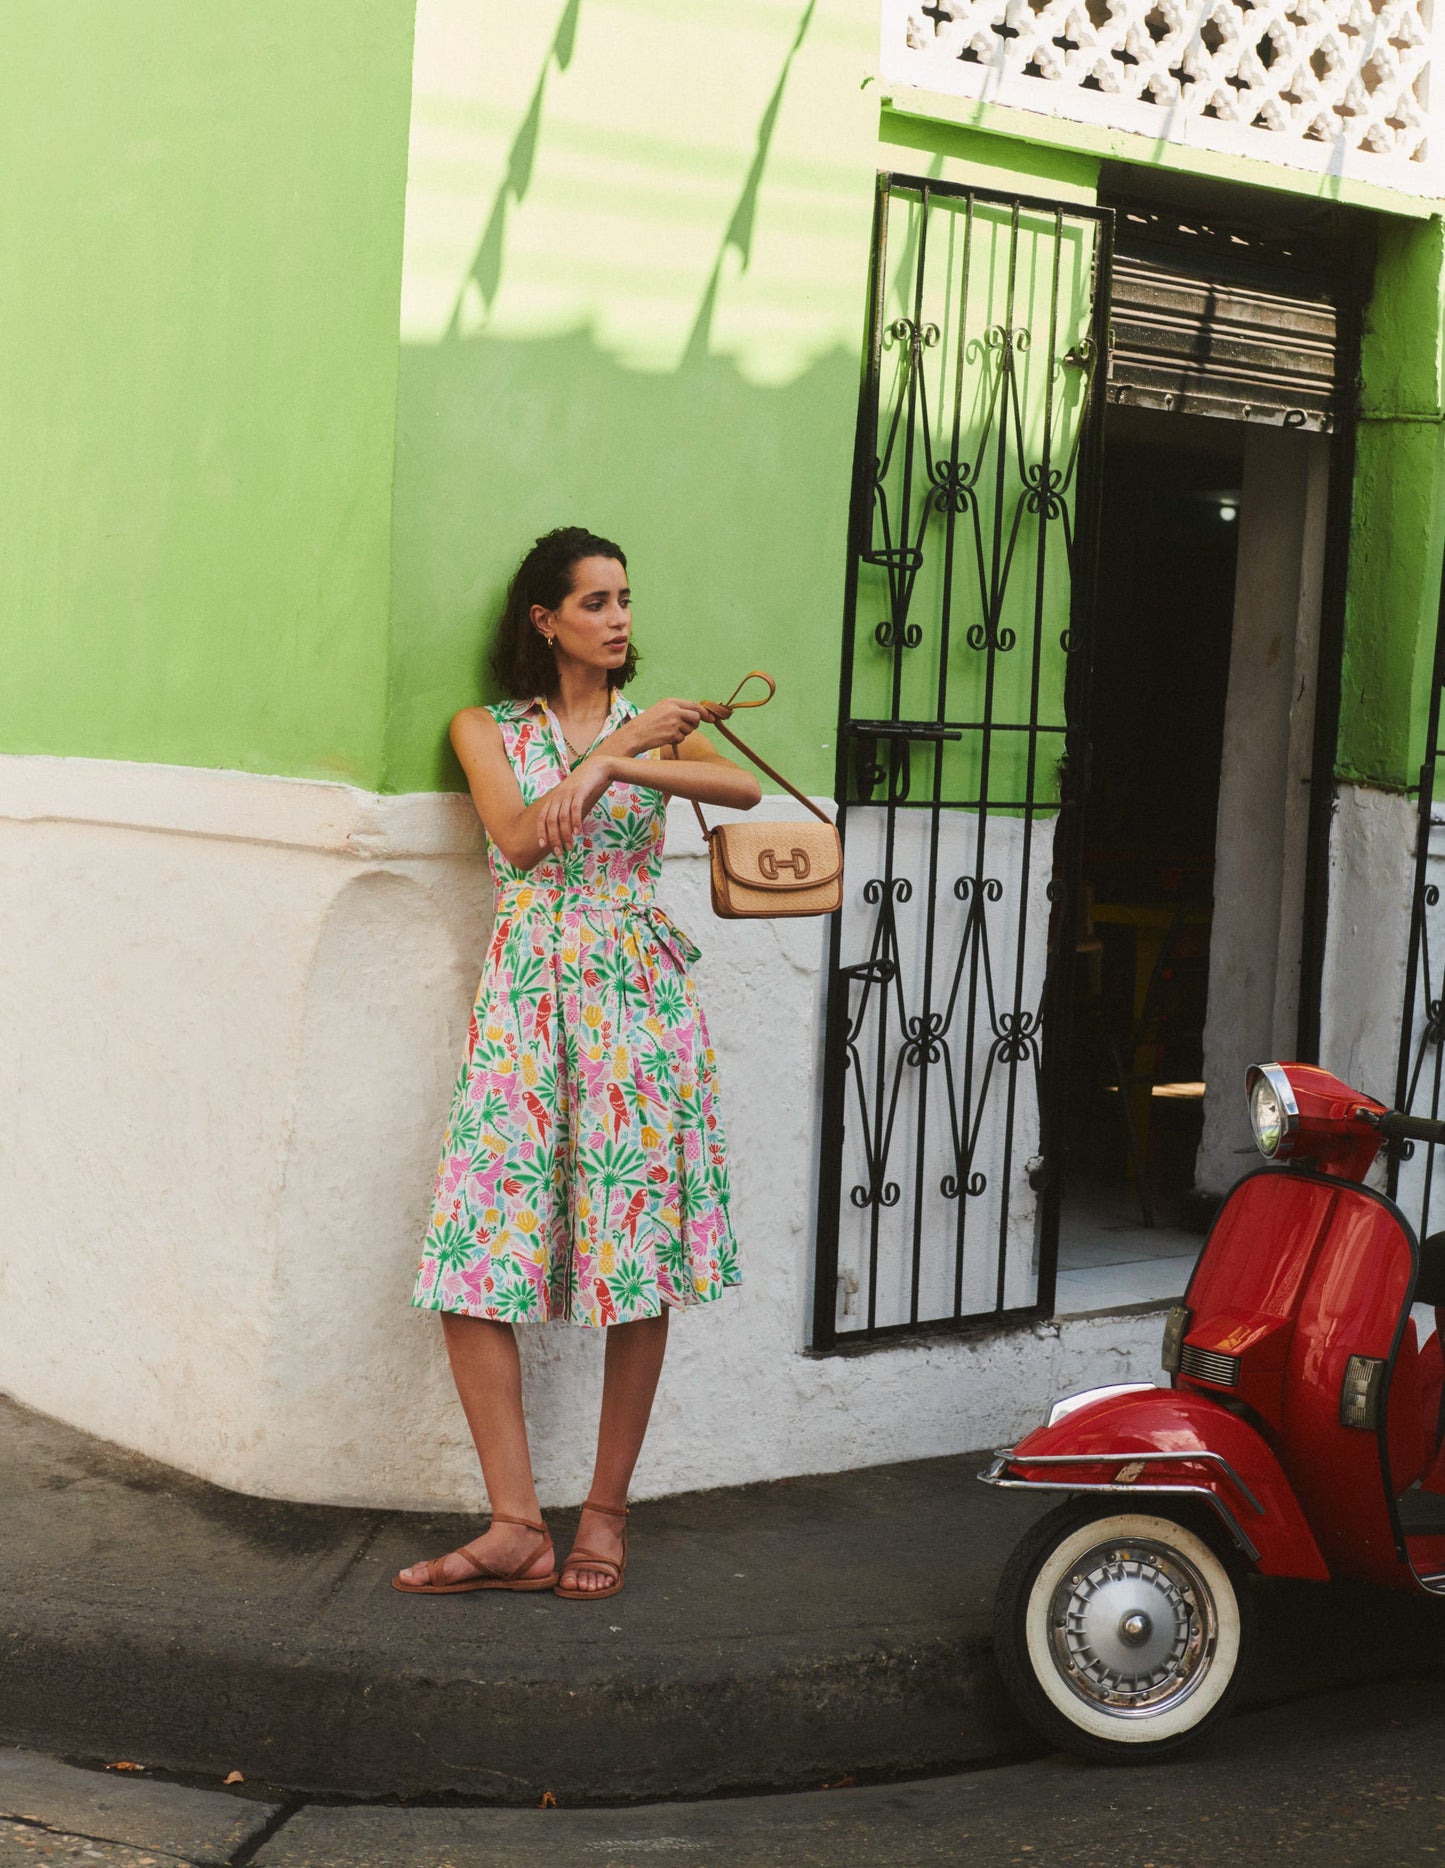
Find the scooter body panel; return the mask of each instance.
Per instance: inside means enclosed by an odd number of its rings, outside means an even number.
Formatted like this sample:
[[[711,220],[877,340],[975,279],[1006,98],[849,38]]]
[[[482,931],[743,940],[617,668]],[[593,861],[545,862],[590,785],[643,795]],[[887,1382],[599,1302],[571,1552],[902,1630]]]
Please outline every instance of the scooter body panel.
[[[1332,1571],[1396,1587],[1413,1587],[1414,1579],[1398,1543],[1388,1438],[1381,1429],[1388,1418],[1391,1382],[1416,1270],[1415,1244],[1392,1205],[1359,1186],[1337,1184],[1334,1207],[1301,1296],[1283,1385],[1284,1409],[1277,1449]],[[1367,1357],[1387,1364],[1376,1428],[1347,1427],[1341,1421],[1341,1397],[1351,1356]],[[1416,1475],[1402,1472],[1401,1484]]]
[[[1283,1389],[1301,1297],[1336,1206],[1338,1184],[1274,1169],[1261,1169],[1237,1184],[1218,1212],[1184,1298],[1193,1316],[1184,1343],[1191,1351],[1177,1385],[1207,1392],[1227,1392],[1250,1406],[1270,1431],[1282,1428],[1284,1411]],[[1212,1381],[1200,1372],[1219,1356],[1236,1365],[1232,1381]]]
[[[1192,1317],[1184,1341],[1176,1390],[1234,1396],[1249,1407],[1285,1472],[1331,1572],[1407,1589],[1415,1580],[1400,1549],[1392,1503],[1389,1441],[1401,1442],[1406,1421],[1387,1405],[1417,1260],[1414,1239],[1392,1202],[1354,1183],[1300,1169],[1262,1169],[1239,1183],[1220,1211],[1185,1297]],[[1394,1434],[1341,1424],[1342,1393],[1351,1356],[1363,1356],[1386,1364],[1378,1419],[1393,1413]]]
[[[1052,1427],[1043,1427],[1026,1436],[1007,1456],[1007,1470],[1018,1481],[1057,1488],[1127,1492],[1143,1507],[1150,1496],[1211,1494],[1222,1508],[1220,1515],[1242,1535],[1241,1544],[1265,1574],[1328,1581],[1329,1570],[1280,1461],[1257,1430],[1213,1398],[1186,1390],[1151,1389],[1114,1395],[1073,1410]]]

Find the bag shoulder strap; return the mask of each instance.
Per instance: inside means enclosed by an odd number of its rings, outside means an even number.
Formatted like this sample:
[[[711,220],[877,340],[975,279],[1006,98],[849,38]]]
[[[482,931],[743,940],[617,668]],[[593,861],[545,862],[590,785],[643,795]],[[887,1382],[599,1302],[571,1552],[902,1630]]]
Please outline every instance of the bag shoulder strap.
[[[737,709],[761,706],[773,698],[776,683],[765,672],[754,670],[744,676],[727,702],[702,702],[712,717],[706,724],[715,726],[718,732],[811,813],[831,827],[832,819],[806,795],[763,759],[724,723]],[[759,679],[767,684],[768,692],[759,699],[742,701],[736,698],[751,679]],[[692,805],[705,841],[713,834],[698,803],[694,798]],[[668,747],[668,756],[677,757],[676,748]]]

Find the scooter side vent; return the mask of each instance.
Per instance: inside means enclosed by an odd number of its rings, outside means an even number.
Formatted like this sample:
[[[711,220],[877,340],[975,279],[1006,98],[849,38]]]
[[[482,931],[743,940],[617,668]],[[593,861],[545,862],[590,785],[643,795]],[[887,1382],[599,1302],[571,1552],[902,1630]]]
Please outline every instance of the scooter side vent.
[[[1240,1363],[1238,1357],[1185,1345],[1181,1353],[1180,1373],[1221,1386],[1233,1386],[1237,1380]]]

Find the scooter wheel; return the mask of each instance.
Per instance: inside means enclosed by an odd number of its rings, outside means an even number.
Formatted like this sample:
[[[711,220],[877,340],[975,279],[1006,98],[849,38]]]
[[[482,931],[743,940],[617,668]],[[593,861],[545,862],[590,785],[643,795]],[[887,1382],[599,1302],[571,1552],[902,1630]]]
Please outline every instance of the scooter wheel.
[[[1146,1762],[1190,1743],[1226,1712],[1243,1676],[1254,1640],[1253,1608],[1242,1565],[1191,1523],[1145,1511],[1120,1512],[1094,1500],[1076,1499],[1047,1514],[1020,1543],[1006,1566],[995,1603],[995,1654],[1007,1691],[1028,1723],[1051,1745],[1109,1763]]]

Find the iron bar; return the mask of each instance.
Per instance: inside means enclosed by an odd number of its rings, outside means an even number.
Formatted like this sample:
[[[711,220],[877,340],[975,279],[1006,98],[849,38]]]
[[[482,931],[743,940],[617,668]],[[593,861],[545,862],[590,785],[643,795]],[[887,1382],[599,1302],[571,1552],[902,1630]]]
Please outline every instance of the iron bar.
[[[1422,1114],[1417,1098],[1428,1055],[1431,1051],[1428,1114],[1439,1116],[1445,1065],[1445,973],[1438,980],[1431,959],[1430,919],[1440,900],[1440,887],[1429,879],[1430,844],[1442,735],[1442,701],[1445,697],[1445,570],[1442,566],[1425,753],[1419,777],[1410,929],[1395,1085],[1395,1107]],[[1428,1236],[1435,1171],[1435,1147],[1426,1144],[1416,1229],[1420,1239]],[[1388,1188],[1392,1198],[1403,1199],[1400,1168],[1415,1152],[1412,1144],[1392,1144],[1388,1156]],[[1415,1031],[1423,1000],[1423,1023]]]
[[[1043,1311],[1007,1298],[1033,1277],[1031,1240],[1016,1220],[1049,1119],[1042,1042],[1053,977],[1046,920],[1060,921],[1049,854],[1069,816],[1055,779],[1073,730],[1065,704],[1077,688],[1069,670],[1085,616],[1067,581],[1078,557],[1092,555],[1098,460],[1091,417],[1105,326],[1110,210],[1042,202],[918,178],[883,175],[877,194],[868,338],[857,433],[836,770],[838,810],[850,864],[849,900],[831,936],[814,1342],[817,1349]],[[858,1320],[839,1329],[838,1296],[844,1237],[861,1289]],[[1052,1243],[1040,1240],[1039,1267],[1052,1302]],[[878,590],[885,620],[859,627]]]

